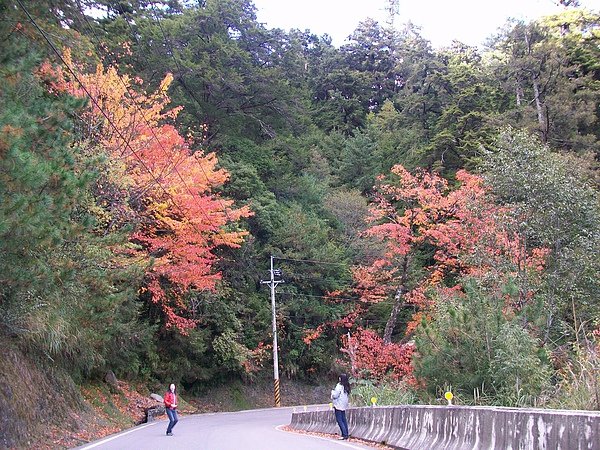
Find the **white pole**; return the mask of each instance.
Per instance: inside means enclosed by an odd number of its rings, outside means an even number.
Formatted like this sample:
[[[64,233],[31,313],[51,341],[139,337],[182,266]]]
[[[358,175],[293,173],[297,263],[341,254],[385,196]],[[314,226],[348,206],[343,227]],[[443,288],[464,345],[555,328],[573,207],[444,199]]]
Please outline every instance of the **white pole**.
[[[270,282],[271,294],[272,316],[273,351],[274,377],[274,388],[275,406],[280,408],[281,404],[279,379],[278,360],[278,349],[277,336],[276,315],[275,290],[276,285],[274,275],[273,255],[270,256]]]

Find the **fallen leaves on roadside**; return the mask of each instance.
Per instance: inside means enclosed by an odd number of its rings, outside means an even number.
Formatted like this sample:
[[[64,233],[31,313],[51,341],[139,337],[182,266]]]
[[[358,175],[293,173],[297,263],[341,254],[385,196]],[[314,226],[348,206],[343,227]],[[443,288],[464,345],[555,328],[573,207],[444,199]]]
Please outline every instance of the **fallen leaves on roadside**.
[[[298,430],[286,425],[286,426],[279,427],[280,430],[293,433],[323,437],[323,438],[336,439],[337,435],[330,434],[326,433],[314,432],[310,432],[303,430]],[[349,437],[348,441],[378,449],[385,450],[393,449],[394,448],[383,444],[365,440],[353,437]]]

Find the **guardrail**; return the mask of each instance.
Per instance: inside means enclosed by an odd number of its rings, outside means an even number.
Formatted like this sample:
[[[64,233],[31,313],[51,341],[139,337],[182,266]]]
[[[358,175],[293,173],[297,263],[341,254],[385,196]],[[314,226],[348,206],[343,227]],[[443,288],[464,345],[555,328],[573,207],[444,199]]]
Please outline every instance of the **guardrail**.
[[[347,410],[347,419],[351,436],[375,442],[384,443],[396,448],[413,450],[430,449],[452,450],[475,449],[488,450],[497,449],[600,450],[600,412],[491,407],[405,405],[397,406],[354,408]],[[333,412],[329,410],[294,412],[290,427],[307,431],[330,433],[339,433]]]

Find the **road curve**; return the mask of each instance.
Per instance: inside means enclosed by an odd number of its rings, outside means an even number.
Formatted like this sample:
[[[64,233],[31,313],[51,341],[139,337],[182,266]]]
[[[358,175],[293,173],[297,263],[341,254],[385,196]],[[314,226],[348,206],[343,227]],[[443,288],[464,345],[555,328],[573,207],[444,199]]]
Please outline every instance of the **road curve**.
[[[279,427],[290,423],[294,408],[289,407],[226,413],[202,414],[182,417],[174,429],[173,436],[165,436],[168,421],[163,420],[139,426],[77,448],[80,450],[139,449],[147,450],[178,449],[223,450],[337,450],[368,449],[369,447],[347,441],[339,441],[335,438],[326,438],[281,431]],[[310,406],[310,410],[326,408]]]

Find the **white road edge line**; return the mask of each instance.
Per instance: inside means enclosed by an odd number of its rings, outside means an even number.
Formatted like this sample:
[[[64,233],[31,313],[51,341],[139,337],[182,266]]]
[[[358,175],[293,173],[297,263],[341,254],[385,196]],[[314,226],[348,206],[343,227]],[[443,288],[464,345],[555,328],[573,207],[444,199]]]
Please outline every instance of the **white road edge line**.
[[[334,440],[319,436],[310,434],[306,434],[305,436],[308,436],[326,441],[330,443],[336,444],[350,448],[358,450],[364,450],[364,447],[358,447],[350,443],[339,441]],[[285,431],[280,428],[288,425],[280,425],[276,427],[276,430],[281,432],[284,433],[290,433],[287,431]]]
[[[142,429],[159,423],[159,421],[135,427],[127,431],[117,434],[105,439],[99,441],[90,445],[80,448],[83,450],[91,449],[98,446],[118,438],[123,436],[137,431]]]

